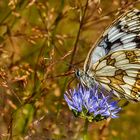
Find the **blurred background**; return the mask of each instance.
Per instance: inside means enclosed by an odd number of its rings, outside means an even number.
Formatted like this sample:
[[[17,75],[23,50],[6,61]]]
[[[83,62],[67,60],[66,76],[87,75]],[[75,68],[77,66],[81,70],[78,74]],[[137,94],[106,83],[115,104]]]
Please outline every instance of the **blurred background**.
[[[85,59],[89,50],[96,41],[101,35],[104,30],[119,16],[133,7],[140,9],[140,0],[1,0],[0,3],[0,140],[81,140],[82,133],[84,124],[84,120],[79,118],[75,118],[64,100],[64,95],[65,91],[76,86],[78,81],[75,77],[73,66],[77,68],[82,68]],[[118,119],[111,120],[109,123],[105,121],[90,123],[88,131],[89,133],[90,140],[136,140],[140,139],[140,103],[135,104],[131,103],[124,107]]]

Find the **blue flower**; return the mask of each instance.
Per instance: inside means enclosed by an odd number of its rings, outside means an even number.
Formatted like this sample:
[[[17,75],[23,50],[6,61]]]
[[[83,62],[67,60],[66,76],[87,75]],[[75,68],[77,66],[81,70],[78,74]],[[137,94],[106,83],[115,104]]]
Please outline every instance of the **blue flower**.
[[[117,118],[118,117],[118,113],[121,109],[118,105],[118,101],[112,101],[111,96],[112,98],[112,96],[111,92],[106,93],[107,96],[104,95],[105,92],[108,92],[104,89],[96,85],[89,89],[84,87],[80,85],[77,89],[69,90],[69,92],[67,91],[64,95],[64,97],[69,107],[73,112],[75,116],[79,116],[83,118],[87,119],[90,121],[94,121],[92,120],[99,121],[105,119],[109,117],[113,118]]]

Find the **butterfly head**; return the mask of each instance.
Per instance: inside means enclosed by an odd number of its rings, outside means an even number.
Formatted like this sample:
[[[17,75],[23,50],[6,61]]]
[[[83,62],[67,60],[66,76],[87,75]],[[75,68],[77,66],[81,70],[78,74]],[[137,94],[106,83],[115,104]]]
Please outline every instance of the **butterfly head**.
[[[80,81],[83,85],[89,88],[93,87],[95,84],[95,79],[94,78],[89,76],[88,73],[80,69],[77,69],[75,72],[76,76]]]

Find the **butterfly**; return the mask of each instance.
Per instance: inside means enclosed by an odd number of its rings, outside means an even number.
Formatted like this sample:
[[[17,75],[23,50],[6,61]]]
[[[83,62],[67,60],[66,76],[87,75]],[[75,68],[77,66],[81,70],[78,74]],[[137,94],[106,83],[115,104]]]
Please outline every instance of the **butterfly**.
[[[84,64],[84,68],[85,69],[81,70],[80,69],[76,71],[76,74],[81,83],[87,87],[91,88],[95,83],[103,86],[107,91],[113,90],[115,95],[120,98],[124,98],[130,101],[136,101],[134,102],[140,101],[140,12],[138,9],[134,9],[129,11],[117,19],[103,34],[97,42],[91,49],[88,54],[86,60]]]

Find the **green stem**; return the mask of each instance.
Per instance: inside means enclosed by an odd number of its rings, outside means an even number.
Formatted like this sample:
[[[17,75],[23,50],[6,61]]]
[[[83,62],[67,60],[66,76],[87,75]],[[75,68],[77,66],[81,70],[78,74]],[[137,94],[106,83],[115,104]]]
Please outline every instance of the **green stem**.
[[[89,121],[86,119],[85,121],[83,133],[83,140],[89,140],[88,135],[88,127]]]

